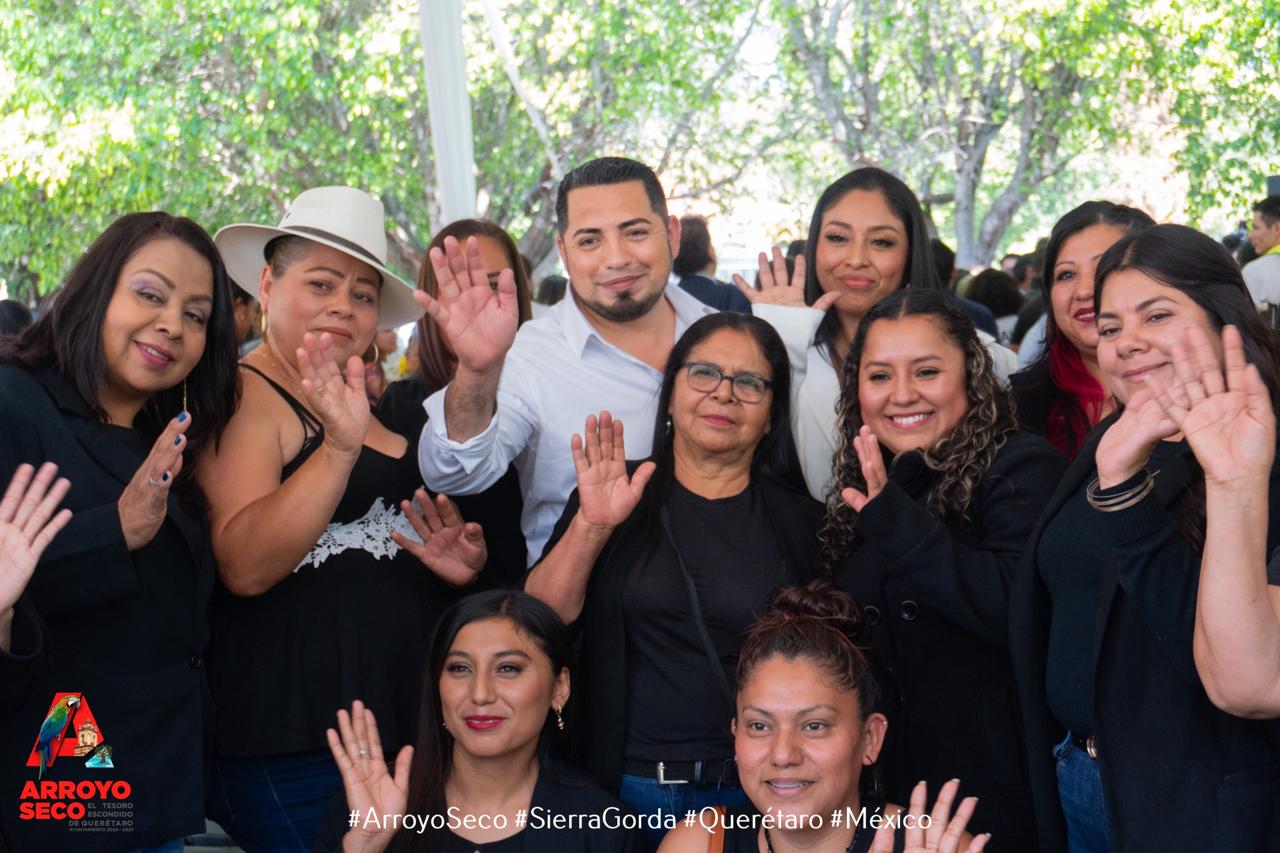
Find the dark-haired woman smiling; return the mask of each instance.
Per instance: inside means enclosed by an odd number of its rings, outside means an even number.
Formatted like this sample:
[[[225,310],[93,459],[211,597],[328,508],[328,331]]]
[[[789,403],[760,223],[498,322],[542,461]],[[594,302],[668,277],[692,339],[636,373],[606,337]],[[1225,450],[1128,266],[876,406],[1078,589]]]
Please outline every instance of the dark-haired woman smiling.
[[[1034,838],[1022,745],[1016,726],[1013,677],[1007,644],[1009,589],[1027,537],[1066,465],[1044,439],[1017,431],[1011,395],[999,381],[967,315],[953,296],[939,291],[903,290],[886,297],[867,313],[849,350],[838,418],[842,440],[823,538],[826,560],[837,569],[841,584],[866,608],[872,627],[872,654],[885,673],[886,710],[890,724],[884,758],[888,795],[904,803],[912,785],[923,778],[934,791],[956,776],[964,780],[963,793],[978,796],[974,831],[992,833],[992,850],[1026,851]]]
[[[0,775],[6,795],[15,798],[26,780],[75,781],[104,778],[71,751],[87,725],[117,764],[112,776],[130,784],[132,828],[111,833],[73,830],[65,820],[19,820],[15,799],[2,811],[5,834],[22,850],[154,848],[180,850],[183,836],[202,829],[203,723],[207,692],[202,658],[209,634],[206,610],[216,572],[193,466],[200,451],[214,442],[236,407],[235,344],[229,280],[210,237],[192,221],[157,212],[126,215],[112,224],[79,260],[41,320],[0,348],[0,483],[24,464],[50,460],[75,484],[64,503],[73,514],[64,532],[44,552],[28,588],[28,599],[48,626],[50,664],[0,738]],[[62,729],[44,723],[61,691],[77,695]],[[27,766],[36,743],[46,744],[45,767]]]
[[[582,620],[584,657],[582,676],[589,767],[598,784],[615,789],[637,812],[679,814],[708,805],[737,805],[745,801],[733,770],[733,747],[728,725],[734,706],[731,678],[743,631],[776,585],[809,579],[817,569],[816,527],[821,508],[801,490],[790,433],[788,361],[782,342],[766,322],[746,315],[719,313],[696,320],[674,346],[663,375],[652,459],[634,467],[623,460],[622,426],[605,414],[587,419],[586,442],[573,437],[578,484],[542,558],[526,579],[526,590],[551,604],[566,621]],[[662,832],[647,833],[655,845]]]
[[[1221,358],[1221,329],[1228,324],[1239,329],[1244,360],[1256,366],[1274,409],[1277,385],[1276,351],[1230,254],[1212,239],[1183,226],[1159,225],[1116,242],[1097,263],[1098,362],[1122,409],[1092,431],[1036,528],[1015,592],[1010,633],[1022,700],[1041,851],[1273,850],[1280,828],[1280,723],[1237,719],[1214,707],[1196,670],[1194,633],[1205,518],[1205,476],[1177,428],[1151,396],[1147,379],[1173,379],[1174,344],[1196,329]],[[1267,551],[1279,541],[1277,474],[1272,466]]]
[[[328,732],[329,744],[343,778],[347,806],[330,814],[349,825],[350,813],[361,819],[340,838],[343,853],[376,853],[385,849],[430,853],[627,853],[639,848],[635,829],[542,826],[543,818],[559,819],[575,815],[613,818],[619,828],[629,816],[618,801],[568,771],[554,759],[553,742],[563,727],[563,714],[570,695],[571,633],[547,605],[522,592],[490,591],[469,596],[443,615],[433,637],[416,748],[405,746],[396,757],[394,775],[389,773],[373,713],[359,702],[338,713],[339,728]],[[384,816],[449,816],[454,825],[399,832]],[[320,837],[314,850],[338,849],[336,831]]]

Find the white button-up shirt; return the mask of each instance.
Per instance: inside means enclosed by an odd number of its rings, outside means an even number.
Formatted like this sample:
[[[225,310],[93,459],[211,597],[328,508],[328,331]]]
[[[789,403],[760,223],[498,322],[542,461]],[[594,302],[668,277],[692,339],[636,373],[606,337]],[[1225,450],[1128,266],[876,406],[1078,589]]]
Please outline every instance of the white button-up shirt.
[[[642,459],[650,456],[662,373],[602,339],[569,293],[543,316],[524,323],[506,357],[498,389],[496,412],[485,430],[464,442],[450,440],[446,427],[443,388],[424,401],[428,420],[419,441],[418,458],[425,485],[434,491],[452,495],[479,493],[496,482],[514,460],[524,499],[521,521],[531,564],[539,557],[577,482],[570,446],[572,434],[583,432],[586,416],[606,410],[625,424],[624,442],[627,459]],[[665,296],[676,312],[675,340],[695,321],[715,311],[678,287],[667,286]]]

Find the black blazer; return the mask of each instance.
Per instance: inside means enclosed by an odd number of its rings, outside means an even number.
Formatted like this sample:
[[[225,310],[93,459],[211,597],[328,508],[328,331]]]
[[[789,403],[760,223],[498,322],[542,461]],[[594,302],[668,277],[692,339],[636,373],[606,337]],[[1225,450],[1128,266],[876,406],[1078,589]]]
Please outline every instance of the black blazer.
[[[1112,557],[1104,568],[1097,637],[1081,653],[1092,654],[1095,668],[1093,722],[1113,850],[1122,853],[1161,851],[1263,851],[1280,849],[1280,722],[1245,720],[1220,712],[1209,700],[1195,669],[1192,641],[1201,557],[1178,537],[1173,518],[1154,493],[1135,507],[1103,515]],[[1101,437],[1117,416],[1112,415],[1091,432],[1036,527],[1015,581],[1009,635],[1025,731],[1041,853],[1067,851],[1066,829],[1058,795],[1052,747],[1066,735],[1046,703],[1046,668],[1051,609],[1048,590],[1040,576],[1037,553],[1046,526],[1068,501],[1096,476],[1094,457]],[[1280,528],[1280,467],[1273,467],[1270,491],[1269,551],[1274,548]]]
[[[579,623],[582,633],[582,657],[574,678],[575,701],[574,721],[585,721],[586,768],[597,785],[616,793],[623,772],[627,719],[627,659],[623,597],[626,578],[648,551],[644,525],[637,522],[635,513],[613,533],[592,570]],[[820,561],[816,534],[824,509],[806,493],[755,472],[751,483],[759,489],[789,576],[799,584],[817,577]],[[580,505],[576,488],[542,553],[544,559],[563,536]],[[665,537],[658,544],[658,553],[668,555],[673,565],[676,557]],[[630,473],[641,463],[627,462]]]
[[[904,453],[893,463],[887,488],[859,514],[859,544],[839,567],[840,582],[863,606],[871,627],[873,655],[884,689],[883,705],[890,722],[881,762],[891,802],[905,802],[914,783],[925,778],[932,793],[954,776],[962,779],[961,796],[977,795],[980,801],[969,831],[993,833],[991,850],[1025,852],[1034,837],[1025,760],[1017,724],[1014,681],[1007,645],[1010,588],[1028,536],[1067,464],[1043,438],[1014,432],[1001,447],[980,483],[966,519],[952,515],[941,521],[926,508],[927,495],[939,475],[928,469],[919,453]]]
[[[150,447],[131,446],[118,431],[98,423],[72,385],[54,371],[33,375],[15,366],[0,366],[0,480],[6,483],[19,463],[55,462],[72,485],[64,504],[74,517],[43,554],[26,595],[47,626],[46,670],[33,679],[14,713],[0,730],[0,820],[11,843],[19,850],[108,850],[159,843],[203,829],[203,755],[207,694],[202,654],[208,640],[206,612],[215,572],[206,522],[170,496],[167,520],[149,544],[133,553],[126,548],[116,502]],[[85,768],[82,758],[58,757],[44,778],[56,780],[122,780],[130,786],[131,815],[116,813],[111,817],[132,819],[132,832],[68,832],[62,821],[19,820],[19,795],[26,782],[37,778],[38,768],[25,766],[56,692],[80,692],[106,744],[111,745],[113,769]],[[86,721],[84,714],[74,717],[77,727]]]

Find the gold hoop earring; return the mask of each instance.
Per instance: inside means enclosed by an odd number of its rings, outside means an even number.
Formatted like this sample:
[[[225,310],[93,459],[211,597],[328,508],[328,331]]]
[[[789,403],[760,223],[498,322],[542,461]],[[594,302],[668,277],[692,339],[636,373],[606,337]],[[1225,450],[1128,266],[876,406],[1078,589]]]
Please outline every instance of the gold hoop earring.
[[[185,414],[188,410],[187,380],[184,378],[183,382],[182,397],[182,410]]]
[[[555,716],[557,729],[560,731],[564,731],[565,727],[564,720],[562,716],[560,708],[552,708],[553,712]]]
[[[373,344],[374,354],[375,352],[374,364],[380,364],[382,359],[380,350],[375,340]]]

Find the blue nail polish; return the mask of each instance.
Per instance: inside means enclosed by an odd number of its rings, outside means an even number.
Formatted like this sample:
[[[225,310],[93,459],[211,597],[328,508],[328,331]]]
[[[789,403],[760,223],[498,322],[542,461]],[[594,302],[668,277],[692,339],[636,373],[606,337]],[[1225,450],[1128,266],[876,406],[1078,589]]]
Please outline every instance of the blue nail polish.
[[[170,476],[168,472],[167,471],[162,474],[162,481],[168,482],[167,481],[169,480]]]
[[[177,418],[180,423],[185,422],[189,414],[185,411],[181,411]]]
[[[180,435],[175,437],[175,446],[181,443],[181,437]]]

